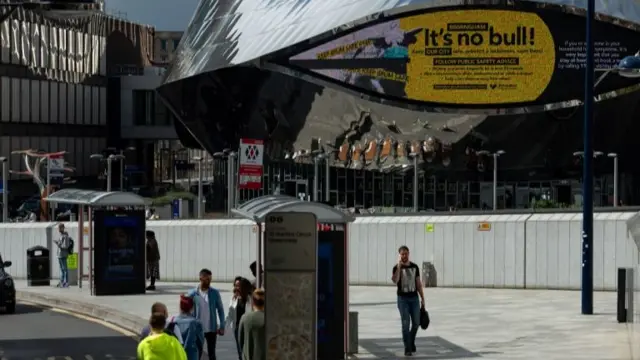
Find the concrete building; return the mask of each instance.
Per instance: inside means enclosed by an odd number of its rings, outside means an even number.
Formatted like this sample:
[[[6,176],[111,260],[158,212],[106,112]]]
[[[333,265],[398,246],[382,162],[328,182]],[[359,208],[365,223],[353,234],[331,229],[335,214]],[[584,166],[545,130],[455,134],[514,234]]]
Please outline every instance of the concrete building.
[[[108,147],[121,147],[119,78],[139,73],[150,64],[149,57],[153,55],[153,28],[98,13],[89,19],[73,19],[61,21],[42,12],[18,9],[0,24],[0,156],[9,156],[11,170],[24,171],[23,160],[10,154],[16,150],[35,149],[48,152],[67,151],[66,161],[75,168],[75,173],[70,175],[80,178],[93,178],[101,169],[102,165],[89,159],[90,154],[99,152]],[[12,175],[11,180],[28,179],[18,175]]]
[[[156,31],[154,39],[155,56],[154,61],[164,63],[172,61],[174,57],[175,53],[178,48],[183,32],[179,31]]]

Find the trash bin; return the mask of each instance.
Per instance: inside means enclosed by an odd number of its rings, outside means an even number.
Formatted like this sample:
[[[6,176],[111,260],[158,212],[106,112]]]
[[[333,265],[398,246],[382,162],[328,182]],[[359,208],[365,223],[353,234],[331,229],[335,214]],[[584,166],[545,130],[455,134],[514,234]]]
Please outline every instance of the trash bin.
[[[35,246],[27,249],[27,274],[28,286],[50,286],[50,271],[51,267],[50,252],[46,247],[39,246]]]
[[[359,335],[358,328],[359,330],[358,312],[349,311],[348,336],[348,346],[347,353],[350,355],[358,353],[359,349]]]

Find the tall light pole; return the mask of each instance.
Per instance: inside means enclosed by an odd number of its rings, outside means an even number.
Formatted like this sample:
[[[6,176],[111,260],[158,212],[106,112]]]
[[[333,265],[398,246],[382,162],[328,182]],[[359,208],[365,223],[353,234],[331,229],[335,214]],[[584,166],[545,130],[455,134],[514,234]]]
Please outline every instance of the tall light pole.
[[[197,209],[199,219],[202,219],[204,214],[203,207],[203,165],[204,157],[195,157],[192,159],[198,163],[198,195],[197,200],[198,204]]]
[[[414,171],[413,178],[413,209],[414,213],[419,211],[418,196],[419,172],[418,167],[418,160],[419,154],[413,152],[408,155],[412,158]]]
[[[113,161],[125,159],[123,155],[111,155],[105,156],[101,154],[92,154],[89,158],[93,159],[106,162],[107,166],[106,183],[106,191],[110,193],[112,188],[111,184],[112,170],[112,165]]]
[[[496,211],[498,207],[497,208],[498,203],[497,199],[498,177],[498,158],[502,155],[506,153],[504,150],[499,150],[493,153],[485,150],[476,152],[478,153],[476,154],[483,155],[493,156],[493,191],[492,195],[493,199],[493,210]]]
[[[213,154],[214,158],[225,159],[227,162],[227,209],[228,216],[232,216],[232,209],[237,206],[237,201],[239,197],[238,191],[238,187],[236,182],[237,176],[237,167],[235,163],[237,158],[238,154],[230,149],[226,148],[221,152],[217,152]]]
[[[8,168],[7,157],[0,157],[0,161],[2,164],[2,222],[7,224],[8,220]]]
[[[619,200],[618,199],[618,182],[619,184],[618,175],[619,172],[618,167],[618,154],[613,152],[607,155],[608,157],[613,159],[613,207],[618,207]]]
[[[126,158],[125,154],[125,151],[134,151],[137,149],[134,147],[127,147],[127,148],[120,150],[120,155],[119,153],[120,159],[120,191],[124,191],[124,183],[125,163]]]

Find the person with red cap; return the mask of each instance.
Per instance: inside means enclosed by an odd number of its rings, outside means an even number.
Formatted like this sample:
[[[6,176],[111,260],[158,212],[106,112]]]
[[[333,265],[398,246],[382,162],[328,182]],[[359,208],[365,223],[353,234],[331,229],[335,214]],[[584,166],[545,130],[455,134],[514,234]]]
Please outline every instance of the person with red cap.
[[[187,356],[187,360],[196,360],[200,359],[204,343],[204,334],[202,325],[196,318],[191,315],[194,307],[194,300],[191,298],[181,294],[179,303],[180,313],[179,315],[170,320],[175,323],[177,328],[180,332],[183,342],[183,346]]]

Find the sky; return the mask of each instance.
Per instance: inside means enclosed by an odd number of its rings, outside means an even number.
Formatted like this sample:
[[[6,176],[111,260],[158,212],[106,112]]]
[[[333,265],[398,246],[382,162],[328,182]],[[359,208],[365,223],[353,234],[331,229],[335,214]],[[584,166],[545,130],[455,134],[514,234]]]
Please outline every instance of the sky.
[[[118,16],[122,13],[126,14],[126,19],[136,22],[154,26],[157,31],[184,31],[186,28],[200,0],[181,0],[177,1],[173,0],[105,0],[105,5],[107,12]]]

